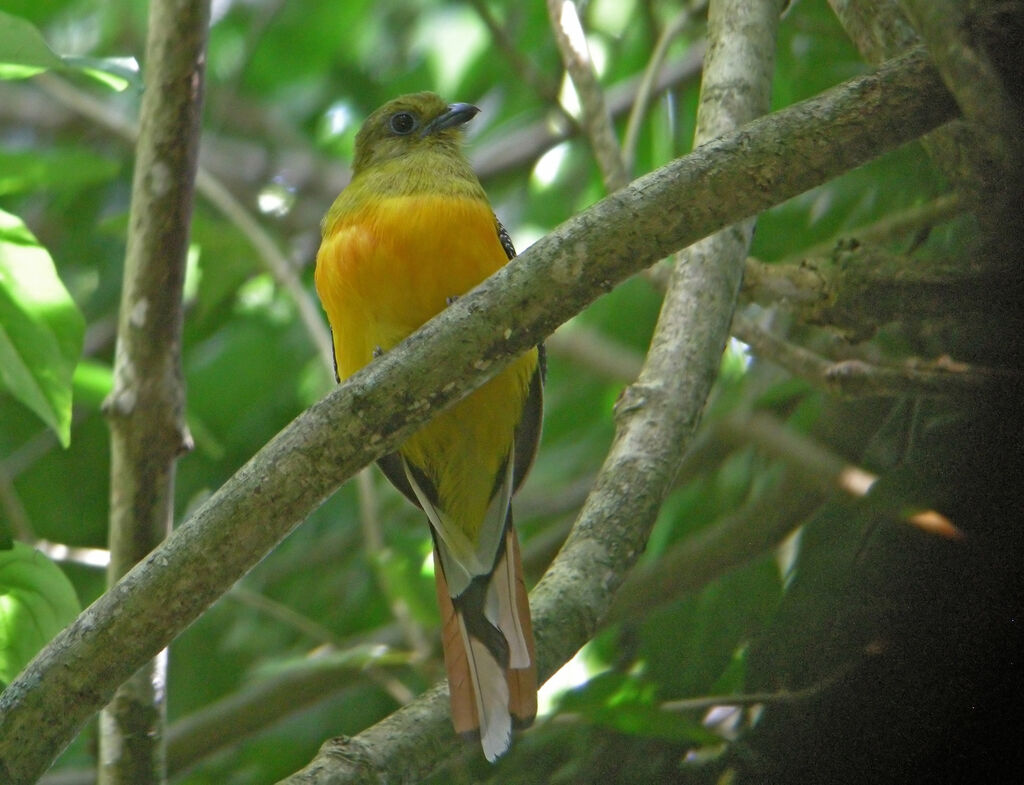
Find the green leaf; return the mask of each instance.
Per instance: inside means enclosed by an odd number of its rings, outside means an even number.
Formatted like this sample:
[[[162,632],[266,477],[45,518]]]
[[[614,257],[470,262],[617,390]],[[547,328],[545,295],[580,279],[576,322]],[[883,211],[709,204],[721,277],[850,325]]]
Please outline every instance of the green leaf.
[[[559,702],[559,712],[573,712],[581,715],[593,724],[610,728],[629,735],[673,741],[685,741],[706,744],[721,742],[721,738],[687,714],[663,711],[657,703],[654,685],[641,676],[613,671],[608,671],[594,677],[585,685],[563,695]]]
[[[69,55],[61,58],[65,68],[76,70],[118,92],[122,92],[129,87],[140,90],[143,86],[139,64],[134,57],[121,57],[99,58]]]
[[[77,56],[61,57],[50,48],[38,28],[25,19],[0,11],[0,79],[24,79],[48,70],[78,71],[120,92],[130,86],[141,88],[138,65],[134,58],[97,58]]]
[[[722,743],[721,737],[706,728],[698,721],[683,714],[665,711],[655,706],[647,706],[640,704],[623,704],[603,713],[596,718],[596,723],[629,735],[648,738],[654,738],[676,742],[689,742],[706,745]]]
[[[651,611],[642,626],[639,653],[645,663],[645,676],[660,686],[660,696],[670,698],[687,698],[716,693],[727,670],[733,667],[737,652],[758,635],[772,619],[782,596],[781,581],[772,554],[764,554],[750,563],[721,577],[693,596]]]
[[[17,399],[37,414],[56,434],[65,448],[70,441],[72,378],[81,350],[84,332],[84,319],[58,277],[51,257],[16,216],[0,210],[0,382]]]
[[[99,411],[102,404],[113,388],[113,371],[109,365],[91,360],[84,360],[75,367],[73,378],[73,399],[81,406],[83,405]]]
[[[60,57],[51,50],[37,28],[26,20],[0,11],[0,78],[23,78],[49,69],[60,68],[64,65]]]
[[[10,550],[0,550],[0,683],[9,683],[48,641],[76,617],[80,609],[74,588],[61,569],[42,553],[27,545],[15,542]]]
[[[0,151],[0,195],[7,194],[33,192],[44,188],[50,191],[73,191],[92,184],[111,180],[120,172],[121,166],[119,162],[79,149],[64,148],[46,150],[34,149],[22,151]]]

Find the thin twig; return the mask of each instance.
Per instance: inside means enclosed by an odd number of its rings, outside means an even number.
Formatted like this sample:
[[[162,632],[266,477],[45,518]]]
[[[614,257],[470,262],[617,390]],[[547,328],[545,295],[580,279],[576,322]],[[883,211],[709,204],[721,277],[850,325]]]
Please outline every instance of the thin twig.
[[[553,122],[550,115],[522,129],[516,130],[477,148],[471,155],[472,165],[482,180],[499,176],[533,161],[555,145],[580,133],[579,124],[567,121]],[[696,79],[701,71],[705,45],[702,40],[693,44],[685,54],[668,62],[660,72],[654,86],[654,95]],[[642,77],[634,76],[610,86],[605,95],[608,109],[613,119],[625,116],[633,104]]]
[[[844,664],[824,678],[819,680],[808,686],[794,690],[786,689],[771,691],[729,694],[665,701],[656,706],[662,711],[675,713],[694,712],[704,712],[720,707],[747,707],[763,705],[798,704],[812,699],[841,682],[860,665],[861,660],[854,660]],[[587,716],[576,712],[561,712],[550,719],[556,725],[587,722]]]
[[[546,0],[551,26],[566,69],[576,89],[582,109],[583,126],[601,170],[607,192],[612,192],[624,186],[629,180],[606,104],[604,94],[594,70],[583,29],[573,0]]]
[[[609,379],[626,383],[634,381],[639,374],[644,360],[640,353],[600,333],[596,330],[574,323],[559,329],[544,342],[554,355],[569,359]]]
[[[258,611],[295,630],[317,645],[328,645],[338,648],[344,647],[341,639],[330,630],[285,604],[238,584],[236,584],[225,596],[230,599]]]
[[[606,618],[608,624],[644,618],[652,608],[699,590],[714,579],[778,546],[791,532],[809,519],[832,492],[820,488],[816,481],[805,478],[796,470],[785,468],[777,483],[705,528],[677,543],[661,554],[656,562],[643,565],[634,572],[617,596]]]
[[[799,264],[802,258],[811,257],[826,257],[832,251],[840,237],[851,237],[864,244],[875,245],[883,245],[913,237],[962,214],[964,210],[963,200],[957,193],[950,193],[937,198],[929,203],[913,206],[887,216],[873,223],[843,231],[836,237],[805,249],[796,257],[779,260],[772,264]]]
[[[716,435],[726,441],[736,444],[749,442],[786,463],[823,491],[838,490],[850,498],[859,499],[867,495],[879,478],[876,474],[843,458],[811,438],[785,426],[775,418],[765,413],[759,413],[746,417],[728,417],[716,423]],[[950,540],[961,540],[965,535],[950,519],[935,510],[918,510],[894,509],[887,512],[892,520],[912,525],[931,534]]]
[[[627,121],[622,148],[622,156],[624,168],[627,174],[634,174],[636,151],[640,130],[649,108],[654,92],[654,88],[671,44],[689,25],[694,16],[707,4],[705,0],[696,0],[694,3],[681,9],[670,21],[660,35],[643,74]]]
[[[416,621],[404,599],[391,591],[391,586],[385,575],[386,570],[392,568],[387,559],[390,552],[382,534],[377,493],[374,484],[374,467],[366,467],[357,474],[356,481],[360,519],[363,536],[363,546],[372,569],[379,589],[385,597],[395,619],[404,633],[409,645],[421,660],[427,657],[432,648],[426,636],[421,625]]]
[[[350,648],[349,642],[340,638],[327,628],[317,623],[286,605],[236,584],[226,596],[268,615],[277,621],[297,631],[318,645],[332,651],[343,653]],[[377,670],[368,664],[364,668],[368,677],[393,697],[400,706],[406,703],[414,697],[407,687],[391,675]],[[406,664],[414,662],[421,662],[426,655],[422,652],[415,652],[411,655],[405,654],[390,654],[391,661]]]
[[[293,209],[276,221],[282,230],[305,234],[319,219],[323,205],[328,204],[349,180],[348,168],[341,162],[295,144],[282,149],[275,155],[268,155],[265,145],[235,137],[220,136],[205,129],[200,166],[236,193],[259,187],[276,174],[275,166],[287,158],[298,198]],[[546,112],[529,124],[515,128],[474,147],[470,155],[474,169],[484,182],[529,165],[550,148],[580,133],[579,125],[566,119],[563,108]],[[0,82],[0,125],[6,128],[12,121],[22,125],[27,122],[42,128],[67,128],[68,116],[58,110],[67,104],[43,101],[41,107],[37,91],[15,82]],[[694,81],[700,74],[704,48],[704,41],[695,41],[682,56],[671,58],[661,70],[654,86],[655,95]],[[625,117],[634,102],[641,76],[635,75],[611,84],[606,91],[607,106],[613,118]],[[266,124],[278,135],[294,135],[294,129],[289,132],[286,124],[267,119]],[[45,75],[39,75],[32,82],[42,84]]]
[[[539,70],[530,59],[522,54],[510,37],[504,25],[497,20],[484,0],[468,0],[490,33],[493,42],[506,58],[517,77],[532,88],[538,97],[550,105],[561,108],[558,95],[558,85]]]
[[[197,174],[196,186],[198,191],[241,231],[253,247],[262,263],[277,283],[289,294],[297,309],[300,320],[317,350],[322,366],[332,378],[334,374],[334,360],[332,340],[320,308],[299,278],[296,269],[280,250],[275,242],[255,218],[228,190],[220,180],[201,167]]]
[[[705,711],[718,706],[746,706],[801,703],[814,698],[846,679],[863,661],[862,657],[844,663],[826,676],[802,688],[727,695],[707,696],[662,702],[659,707],[664,711],[678,712]]]
[[[866,396],[933,395],[975,395],[1001,388],[1009,390],[1024,384],[1024,377],[1014,369],[994,369],[962,363],[945,358],[929,362],[909,361],[899,366],[878,366],[859,360],[831,361],[805,348],[792,343],[762,328],[746,316],[738,313],[733,321],[732,334],[750,347],[754,354],[778,364],[793,374],[832,394],[849,397]]]
[[[37,538],[29,516],[11,479],[5,470],[4,464],[0,461],[0,507],[5,513],[10,523],[14,537],[25,542],[31,543],[35,542]]]

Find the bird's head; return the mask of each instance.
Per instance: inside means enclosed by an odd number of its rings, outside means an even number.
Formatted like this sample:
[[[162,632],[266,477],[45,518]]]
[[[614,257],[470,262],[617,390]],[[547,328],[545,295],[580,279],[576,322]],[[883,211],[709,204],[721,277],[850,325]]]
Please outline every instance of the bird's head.
[[[432,91],[401,96],[390,101],[372,113],[365,121],[356,137],[353,170],[356,174],[369,167],[419,151],[459,152],[462,126],[478,113],[479,108],[467,103],[448,104]]]

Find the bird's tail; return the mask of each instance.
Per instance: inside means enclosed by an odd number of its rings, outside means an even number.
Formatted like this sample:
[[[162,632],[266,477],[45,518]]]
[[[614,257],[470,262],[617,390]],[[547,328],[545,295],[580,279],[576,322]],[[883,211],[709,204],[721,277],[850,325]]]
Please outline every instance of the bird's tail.
[[[453,724],[459,734],[479,738],[486,758],[491,762],[507,750],[511,740],[511,729],[528,727],[536,715],[537,672],[531,621],[518,543],[514,529],[509,524],[500,554],[490,575],[477,577],[459,597],[451,598],[435,546],[436,587],[443,625],[442,640],[449,683]]]

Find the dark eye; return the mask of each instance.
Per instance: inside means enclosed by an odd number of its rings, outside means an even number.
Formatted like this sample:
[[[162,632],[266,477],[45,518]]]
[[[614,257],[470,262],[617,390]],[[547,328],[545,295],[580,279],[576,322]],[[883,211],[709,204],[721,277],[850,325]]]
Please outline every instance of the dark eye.
[[[401,135],[406,135],[415,130],[418,125],[417,119],[412,113],[403,111],[396,113],[389,118],[389,126],[394,133]]]

